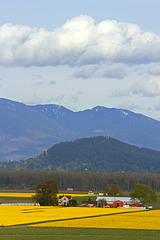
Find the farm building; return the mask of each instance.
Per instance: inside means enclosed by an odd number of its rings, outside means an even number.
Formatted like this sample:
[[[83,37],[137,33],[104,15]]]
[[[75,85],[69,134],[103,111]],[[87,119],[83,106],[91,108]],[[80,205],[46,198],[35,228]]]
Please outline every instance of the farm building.
[[[73,188],[67,188],[67,191],[73,191]]]
[[[97,206],[100,207],[141,207],[141,204],[139,200],[137,198],[134,202],[131,198],[127,197],[97,197],[96,202],[97,202]]]
[[[72,200],[72,196],[65,195],[61,195],[59,196],[58,205],[61,206],[76,206],[77,205],[77,201],[73,199]]]
[[[61,195],[59,196],[58,205],[61,206],[66,206],[70,203],[68,202],[73,198],[71,196]]]

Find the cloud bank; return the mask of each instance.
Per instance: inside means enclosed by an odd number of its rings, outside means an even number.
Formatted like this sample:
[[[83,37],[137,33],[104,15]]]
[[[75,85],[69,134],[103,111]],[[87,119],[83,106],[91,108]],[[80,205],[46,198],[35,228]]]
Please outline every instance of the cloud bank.
[[[134,84],[131,88],[132,93],[135,94],[141,94],[142,96],[151,97],[155,97],[160,95],[160,78],[159,76],[157,77],[150,77],[149,79],[145,79],[138,82]]]
[[[141,30],[139,26],[132,24],[108,20],[103,21],[97,24],[95,23],[94,19],[87,15],[83,15],[69,20],[62,26],[56,28],[52,31],[48,31],[43,28],[32,28],[28,26],[19,25],[5,24],[0,27],[0,64],[4,66],[45,66],[49,65],[53,66],[60,65],[78,66],[85,65],[90,65],[114,62],[117,63],[130,63],[130,64],[155,62],[160,60],[160,36],[155,34],[152,32],[145,32]],[[107,72],[106,75],[111,75],[111,72]]]

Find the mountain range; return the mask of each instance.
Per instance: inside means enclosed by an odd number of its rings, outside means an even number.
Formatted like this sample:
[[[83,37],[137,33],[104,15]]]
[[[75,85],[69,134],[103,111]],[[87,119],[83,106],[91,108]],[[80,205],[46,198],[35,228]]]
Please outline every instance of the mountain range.
[[[109,136],[127,143],[142,147],[153,148],[151,149],[160,150],[160,121],[155,120],[146,116],[122,109],[110,108],[99,106],[82,111],[74,112],[62,106],[53,104],[29,106],[21,103],[1,98],[0,101],[0,161],[14,161],[27,159],[41,153],[45,150],[53,146],[54,144],[67,141],[73,141],[73,140],[85,137],[102,136]]]

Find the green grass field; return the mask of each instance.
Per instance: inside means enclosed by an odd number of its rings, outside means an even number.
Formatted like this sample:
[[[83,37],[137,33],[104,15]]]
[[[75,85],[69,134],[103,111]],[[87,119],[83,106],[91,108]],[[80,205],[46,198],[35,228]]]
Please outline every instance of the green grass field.
[[[32,198],[28,197],[0,197],[0,202],[3,203],[32,203]]]
[[[0,239],[3,240],[43,240],[54,240],[61,240],[62,238],[68,240],[81,240],[79,239],[88,240],[107,240],[105,239],[114,240],[149,240],[160,239],[160,231],[156,231],[136,230],[123,230],[115,229],[117,230],[107,229],[89,229],[57,228],[0,228]]]

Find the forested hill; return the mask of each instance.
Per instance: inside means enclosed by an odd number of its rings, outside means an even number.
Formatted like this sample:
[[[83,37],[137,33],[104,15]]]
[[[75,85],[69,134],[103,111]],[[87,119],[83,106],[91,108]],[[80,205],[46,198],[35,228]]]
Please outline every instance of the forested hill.
[[[22,170],[45,171],[77,171],[100,172],[119,172],[123,171],[128,172],[155,173],[160,173],[160,152],[149,149],[137,147],[117,140],[110,137],[93,137],[89,138],[85,138],[77,140],[70,142],[65,142],[57,144],[52,147],[47,151],[43,152],[42,154],[24,161],[16,162],[0,162],[0,170]]]

